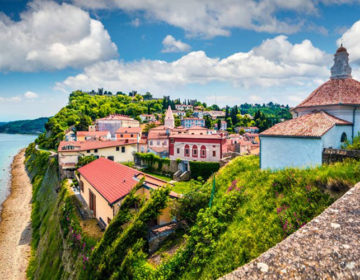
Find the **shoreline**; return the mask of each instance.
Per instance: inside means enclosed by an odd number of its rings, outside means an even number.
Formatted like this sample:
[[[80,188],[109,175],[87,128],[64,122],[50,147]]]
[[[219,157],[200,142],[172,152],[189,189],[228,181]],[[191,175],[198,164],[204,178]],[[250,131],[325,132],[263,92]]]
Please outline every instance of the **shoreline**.
[[[1,207],[0,234],[0,278],[12,280],[26,279],[26,271],[31,252],[30,248],[31,236],[31,210],[32,188],[30,180],[26,171],[24,162],[25,158],[25,149],[22,149],[18,154],[14,156],[11,166],[10,192]]]

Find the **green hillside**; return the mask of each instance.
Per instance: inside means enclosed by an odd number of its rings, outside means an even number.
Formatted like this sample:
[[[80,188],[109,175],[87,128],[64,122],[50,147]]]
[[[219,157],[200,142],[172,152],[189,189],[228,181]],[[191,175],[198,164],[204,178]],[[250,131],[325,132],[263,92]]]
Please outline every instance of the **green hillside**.
[[[39,119],[29,120],[24,120],[14,121],[6,123],[0,123],[0,133],[19,134],[40,134],[44,132],[45,130],[45,125],[48,121],[48,118],[37,118]]]

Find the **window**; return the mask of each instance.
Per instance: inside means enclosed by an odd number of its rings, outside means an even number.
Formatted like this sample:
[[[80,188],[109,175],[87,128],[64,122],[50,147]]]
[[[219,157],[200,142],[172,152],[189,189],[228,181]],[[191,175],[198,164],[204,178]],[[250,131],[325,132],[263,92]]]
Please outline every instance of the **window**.
[[[125,147],[121,147],[121,152],[124,153],[125,153]]]
[[[107,218],[108,226],[110,224],[111,220],[109,217]]]
[[[206,158],[206,147],[203,145],[202,145],[200,150],[200,154],[201,158]]]
[[[190,150],[189,145],[185,145],[184,154],[185,158],[186,157],[190,156]]]
[[[84,185],[82,180],[81,179],[79,185],[81,192],[84,192]]]
[[[160,140],[158,140],[157,143],[158,146],[160,146]]]
[[[347,141],[347,136],[345,132],[343,132],[341,136],[341,143],[343,143]]]
[[[123,134],[120,134],[120,137],[123,138]]]
[[[96,149],[95,148],[94,153],[97,153],[98,151],[98,149]]]
[[[150,144],[151,147],[153,145],[153,141],[151,139]]]
[[[119,151],[120,149],[120,147],[116,147],[116,151]]]
[[[107,159],[114,161],[114,156],[108,156]]]
[[[177,149],[177,154],[181,153],[180,152],[180,149],[178,147]]]
[[[197,157],[198,156],[197,145],[193,145],[192,150],[192,157]]]
[[[131,137],[133,137],[133,134],[131,134]]]
[[[216,151],[213,151],[213,157],[216,157]]]
[[[87,153],[90,153],[90,150],[87,150]]]

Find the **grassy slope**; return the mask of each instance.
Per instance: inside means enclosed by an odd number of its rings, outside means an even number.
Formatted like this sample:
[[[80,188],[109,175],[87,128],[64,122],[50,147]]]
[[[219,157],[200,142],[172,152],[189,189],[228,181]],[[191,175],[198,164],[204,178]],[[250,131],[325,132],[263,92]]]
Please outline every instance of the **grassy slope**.
[[[257,166],[252,170],[237,173],[237,171],[246,160],[239,159],[220,172],[218,184],[222,186],[222,192],[231,180],[237,180],[237,186],[245,188],[246,202],[234,212],[234,220],[220,237],[212,258],[205,267],[201,275],[204,279],[224,274],[249,261],[279,242],[302,225],[318,215],[334,201],[324,191],[323,187],[335,189],[353,185],[360,180],[360,163],[347,163],[321,167],[311,170],[286,170],[272,173],[268,171],[258,171]],[[277,213],[283,207],[289,208]],[[335,196],[339,195],[333,192]],[[284,225],[288,221],[287,226]]]
[[[223,204],[225,197],[232,192],[240,191],[242,200],[239,206],[231,211],[232,220],[225,222],[225,230],[218,232],[213,232],[203,226],[204,222],[216,219],[215,225],[224,223],[219,216],[219,210],[205,211],[206,218],[197,221],[190,234],[190,239],[196,240],[195,250],[185,247],[184,251],[179,250],[178,254],[168,261],[175,263],[184,258],[181,268],[171,265],[165,266],[181,270],[175,275],[167,274],[166,278],[195,279],[215,279],[250,261],[282,240],[301,226],[319,214],[349,187],[360,181],[360,163],[352,161],[305,170],[290,169],[276,172],[264,171],[259,170],[258,157],[250,156],[248,157],[238,157],[219,171],[216,177],[217,192],[215,196],[213,209]],[[211,189],[211,183],[207,182],[203,187]],[[161,266],[158,271],[161,276]],[[204,236],[198,233],[205,232]],[[189,254],[180,252],[191,252]]]

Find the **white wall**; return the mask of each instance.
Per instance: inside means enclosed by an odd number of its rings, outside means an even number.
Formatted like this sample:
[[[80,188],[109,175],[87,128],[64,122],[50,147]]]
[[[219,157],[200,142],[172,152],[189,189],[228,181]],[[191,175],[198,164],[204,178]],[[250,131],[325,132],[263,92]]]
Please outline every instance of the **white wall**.
[[[347,136],[348,140],[351,140],[352,126],[335,126],[329,130],[322,138],[323,146],[323,148],[330,148],[339,149],[341,146],[341,136],[343,132],[345,132]]]
[[[282,169],[288,167],[293,167],[304,168],[323,164],[322,163],[322,142],[320,138],[296,138],[274,137],[261,137],[260,154],[261,169]]]

